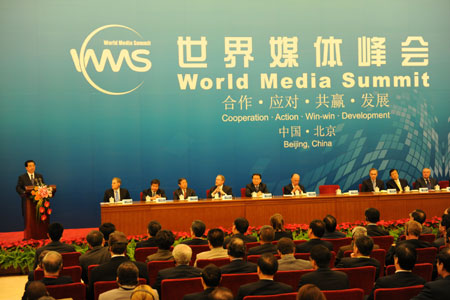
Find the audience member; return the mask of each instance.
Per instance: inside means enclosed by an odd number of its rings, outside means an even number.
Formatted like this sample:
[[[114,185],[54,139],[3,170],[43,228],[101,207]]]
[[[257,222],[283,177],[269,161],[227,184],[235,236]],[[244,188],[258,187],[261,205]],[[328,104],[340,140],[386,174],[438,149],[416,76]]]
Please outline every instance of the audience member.
[[[221,279],[221,272],[220,268],[213,264],[209,264],[202,270],[201,275],[201,280],[204,291],[196,293],[188,294],[183,297],[183,300],[206,300],[210,299],[209,296],[212,291],[217,287],[218,287]]]
[[[232,231],[233,235],[232,236],[225,239],[224,244],[224,249],[233,237],[237,237],[244,241],[246,243],[252,242],[256,242],[257,238],[251,235],[246,235],[247,229],[248,231],[249,224],[248,220],[242,217],[235,219],[232,227]]]
[[[139,285],[134,289],[130,299],[133,300],[159,300],[159,297],[157,291],[151,288],[150,286],[146,285]]]
[[[442,219],[439,225],[439,231],[440,237],[436,239],[433,243],[433,247],[434,246],[438,248],[444,245],[445,245],[445,237],[444,237],[446,232],[450,227],[450,215],[448,214],[444,214],[442,217]],[[446,212],[448,210],[447,208]]]
[[[41,252],[38,259],[38,263],[35,269],[30,271],[28,275],[28,281],[34,281],[34,271],[37,270],[43,270],[43,268],[42,261],[44,257],[49,251],[50,250],[45,250]]]
[[[389,232],[383,229],[379,226],[377,224],[380,220],[380,213],[378,209],[374,208],[368,208],[365,212],[366,221],[368,221],[368,223],[366,227],[368,236],[385,236],[389,235]]]
[[[43,296],[38,299],[39,300],[56,300],[56,299],[50,296]]]
[[[367,229],[361,226],[357,226],[352,229],[352,241],[350,245],[341,246],[338,251],[337,255],[336,256],[336,264],[344,257],[344,253],[349,250],[353,251],[354,243],[354,242],[358,237],[363,236],[367,236]],[[379,245],[375,244],[374,245],[373,249],[379,249]]]
[[[232,293],[228,288],[224,287],[217,287],[210,295],[210,300],[234,300],[233,294]]]
[[[349,280],[347,274],[339,271],[334,271],[329,268],[331,258],[331,254],[330,250],[326,247],[322,245],[315,245],[311,250],[311,254],[310,258],[312,266],[315,271],[304,275],[300,278],[299,288],[306,284],[314,284],[321,290],[334,290],[349,289]]]
[[[336,232],[337,222],[335,217],[331,215],[327,215],[323,220],[325,224],[325,232],[322,238],[326,239],[330,239],[345,238],[347,235],[341,232],[337,231]]]
[[[312,265],[309,261],[301,259],[296,259],[294,255],[295,249],[295,245],[291,238],[284,238],[279,239],[277,246],[277,251],[281,258],[278,261],[278,270],[281,271],[295,270],[312,269]]]
[[[104,242],[103,235],[100,231],[96,230],[91,230],[93,231],[89,232],[86,238],[89,247],[88,251],[80,256],[79,259],[80,266],[82,267],[82,278],[85,283],[88,283],[88,266],[97,264],[99,265],[104,263],[110,261],[111,257],[108,247],[104,247]]]
[[[208,243],[210,249],[209,251],[205,251],[198,254],[197,255],[196,260],[194,266],[196,266],[197,260],[202,259],[226,258],[228,257],[228,253],[226,249],[223,248],[224,238],[224,233],[221,229],[217,228],[216,228],[209,230],[209,231],[207,235]]]
[[[313,284],[306,284],[299,289],[296,300],[326,300],[326,298],[322,291],[316,286]]]
[[[116,280],[119,287],[117,289],[113,289],[100,294],[98,300],[126,300],[130,299],[132,293],[135,288],[138,284],[138,277],[139,271],[135,264],[130,261],[125,261],[118,266],[117,273],[117,278]]]
[[[148,256],[147,257],[146,262],[155,261],[173,260],[172,251],[171,253],[170,249],[173,244],[175,240],[175,236],[173,234],[170,230],[160,230],[156,235],[155,239],[156,245],[157,243],[158,248],[157,252]]]
[[[259,255],[265,253],[269,253],[276,254],[277,250],[276,246],[271,243],[274,239],[274,231],[273,227],[268,225],[263,225],[265,226],[262,226],[259,233],[260,239],[260,246],[253,247],[248,250],[248,255]]]
[[[275,235],[274,240],[278,241],[279,240],[284,237],[288,238],[293,239],[293,236],[291,231],[286,231],[284,227],[284,220],[281,214],[277,213],[273,215],[272,215],[270,219],[270,223],[273,228],[275,232]]]
[[[278,269],[278,263],[276,258],[270,253],[264,253],[258,260],[258,265],[257,272],[259,279],[259,281],[247,284],[240,286],[236,300],[241,300],[245,297],[251,295],[272,295],[288,293],[293,292],[292,287],[286,284],[274,281],[273,278]]]
[[[221,273],[224,274],[247,273],[253,273],[257,271],[257,265],[251,262],[244,260],[246,252],[246,248],[245,244],[243,240],[237,237],[233,237],[229,243],[227,248],[229,259],[230,257],[230,263],[221,267]]]
[[[207,245],[208,241],[204,239],[203,238],[206,228],[205,224],[203,221],[199,220],[194,220],[191,225],[190,230],[191,235],[192,239],[190,240],[184,241],[181,243],[188,245]]]
[[[161,225],[158,221],[154,220],[153,220],[151,221],[150,221],[147,227],[147,232],[148,238],[144,240],[137,243],[135,248],[153,247],[157,247],[156,241],[155,239],[156,235],[161,229]]]
[[[31,281],[26,289],[25,293],[27,296],[26,300],[37,300],[42,297],[44,296],[48,296],[48,293],[46,287],[42,281]]]
[[[104,223],[99,227],[99,231],[102,232],[105,242],[104,241],[104,246],[108,246],[109,237],[111,233],[113,233],[116,229],[114,224],[107,222],[108,223]]]
[[[333,246],[330,242],[326,241],[322,241],[321,238],[325,232],[325,224],[323,221],[319,220],[313,220],[310,224],[307,232],[308,238],[309,236],[309,241],[305,243],[297,245],[296,248],[296,252],[299,253],[309,253],[314,246],[318,245],[322,245],[326,247],[331,251],[333,250]]]
[[[410,213],[410,221],[416,221],[421,224],[422,228],[422,230],[421,234],[430,234],[432,233],[432,229],[429,227],[424,226],[424,222],[426,221],[426,214],[423,210],[419,209],[417,209]]]

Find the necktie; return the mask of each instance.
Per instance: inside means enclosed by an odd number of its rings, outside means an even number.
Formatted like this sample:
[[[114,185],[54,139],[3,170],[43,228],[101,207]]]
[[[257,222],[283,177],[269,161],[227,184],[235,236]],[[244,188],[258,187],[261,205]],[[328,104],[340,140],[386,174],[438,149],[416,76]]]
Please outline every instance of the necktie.
[[[431,185],[429,179],[426,179],[426,184],[429,189],[431,189]]]
[[[153,190],[152,192],[152,196],[154,197],[155,196],[155,192]]]
[[[120,200],[119,195],[117,189],[115,192],[115,202],[121,201]]]
[[[376,185],[376,181],[371,182],[373,183],[373,189],[375,192]]]
[[[398,179],[396,183],[400,191],[403,191],[401,184],[399,180]]]
[[[34,187],[34,174],[31,174],[31,182]]]

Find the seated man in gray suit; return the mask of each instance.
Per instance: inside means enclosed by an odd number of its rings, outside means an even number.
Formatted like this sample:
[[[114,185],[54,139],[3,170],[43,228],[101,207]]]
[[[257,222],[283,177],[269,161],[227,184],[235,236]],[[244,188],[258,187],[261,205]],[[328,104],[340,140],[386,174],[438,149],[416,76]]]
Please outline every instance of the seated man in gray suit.
[[[281,258],[278,261],[278,270],[280,271],[297,270],[312,269],[312,265],[309,261],[301,259],[296,259],[294,256],[295,249],[295,245],[291,238],[281,238],[278,242],[277,247],[277,251]]]
[[[138,279],[139,271],[135,264],[130,261],[127,261],[120,264],[117,270],[117,278],[116,280],[119,287],[117,289],[113,289],[100,294],[98,300],[121,300],[130,299],[131,295],[138,284]]]
[[[157,252],[148,256],[147,257],[146,262],[154,261],[158,261],[173,260],[172,251],[171,253],[170,248],[173,244],[175,240],[174,234],[169,230],[160,230],[156,235],[155,239],[156,245],[157,243],[158,248]]]
[[[436,179],[431,177],[430,178],[431,173],[431,169],[427,168],[424,168],[422,171],[422,177],[417,179],[415,183],[415,189],[423,188],[434,189],[435,187],[438,183]]]
[[[93,230],[87,235],[86,239],[88,243],[90,249],[79,257],[79,262],[82,269],[82,278],[85,283],[88,283],[88,267],[91,265],[99,265],[104,263],[110,261],[111,257],[110,252],[108,248],[104,246],[104,242],[103,235],[99,230]]]

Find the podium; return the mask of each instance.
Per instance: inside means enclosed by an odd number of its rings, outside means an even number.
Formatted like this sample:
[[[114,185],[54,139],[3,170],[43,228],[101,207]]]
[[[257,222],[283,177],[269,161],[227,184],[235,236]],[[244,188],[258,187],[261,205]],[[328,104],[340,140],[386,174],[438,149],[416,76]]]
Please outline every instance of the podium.
[[[49,217],[44,221],[36,218],[36,206],[33,200],[30,196],[35,186],[26,186],[26,190],[25,209],[24,214],[25,224],[24,235],[24,239],[48,239],[47,234],[49,222]],[[47,185],[52,188],[52,195],[54,195],[56,191],[56,185]]]

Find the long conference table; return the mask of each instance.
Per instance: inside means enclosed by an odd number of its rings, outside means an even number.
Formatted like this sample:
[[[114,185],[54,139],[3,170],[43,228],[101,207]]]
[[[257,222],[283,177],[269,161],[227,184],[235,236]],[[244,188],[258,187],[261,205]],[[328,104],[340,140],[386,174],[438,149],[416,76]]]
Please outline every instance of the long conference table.
[[[188,232],[193,220],[202,220],[208,228],[220,227],[231,228],[234,219],[238,217],[244,217],[248,219],[251,226],[257,226],[269,224],[269,218],[275,213],[282,214],[286,224],[307,224],[314,219],[322,219],[328,214],[335,216],[338,222],[353,222],[365,219],[364,213],[367,208],[374,207],[380,210],[382,220],[391,220],[407,218],[414,209],[423,209],[429,217],[442,215],[445,208],[450,207],[450,192],[444,191],[431,191],[427,193],[407,192],[394,194],[378,193],[361,193],[357,195],[318,195],[314,197],[305,196],[293,197],[273,196],[273,198],[234,198],[230,200],[201,199],[197,202],[179,201],[168,201],[164,203],[146,202],[134,202],[130,204],[101,203],[101,221],[115,223],[116,229],[128,235],[146,235],[147,225],[150,220],[158,220],[164,229],[175,231]]]

